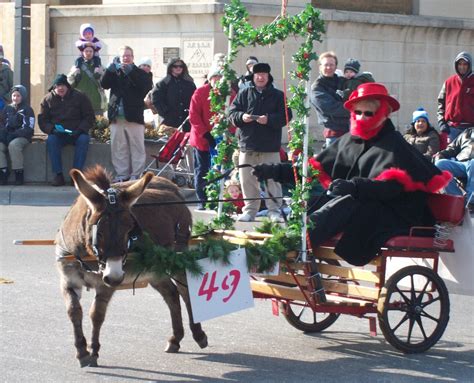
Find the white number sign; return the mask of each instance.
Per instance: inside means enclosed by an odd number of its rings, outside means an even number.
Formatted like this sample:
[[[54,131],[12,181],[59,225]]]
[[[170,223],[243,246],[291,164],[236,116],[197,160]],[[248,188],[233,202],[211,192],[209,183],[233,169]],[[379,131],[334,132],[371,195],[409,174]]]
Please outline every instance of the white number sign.
[[[241,248],[230,253],[230,264],[226,265],[220,262],[212,262],[207,258],[198,261],[203,270],[203,274],[198,276],[193,276],[186,272],[189,291],[193,314],[194,322],[199,322],[248,308],[253,307],[253,299],[250,284],[249,274],[247,268],[245,248]]]

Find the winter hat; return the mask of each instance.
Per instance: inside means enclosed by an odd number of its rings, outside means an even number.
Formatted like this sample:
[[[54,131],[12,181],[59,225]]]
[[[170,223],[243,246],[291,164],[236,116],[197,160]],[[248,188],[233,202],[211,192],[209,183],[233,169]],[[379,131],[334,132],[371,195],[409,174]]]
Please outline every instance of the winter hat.
[[[54,80],[51,87],[50,86],[49,91],[52,91],[56,86],[61,85],[65,85],[70,89],[71,87],[67,80],[67,78],[65,74],[58,74]]]
[[[429,120],[427,112],[421,107],[414,111],[413,114],[412,123],[414,123],[419,119],[421,118],[425,119],[428,124],[429,124]]]
[[[254,65],[258,63],[259,62],[257,58],[254,56],[249,56],[246,61],[246,66],[254,64],[252,65]]]
[[[346,62],[344,67],[344,71],[349,70],[351,70],[355,72],[356,73],[358,73],[360,69],[360,64],[358,60],[351,58],[349,58]]]
[[[18,91],[22,97],[22,101],[25,101],[27,96],[27,89],[22,85],[14,85],[12,88],[10,93],[12,94],[14,91]]]
[[[258,63],[254,65],[252,71],[254,74],[257,73],[270,73],[271,69],[269,64],[265,63]]]
[[[217,67],[211,67],[207,76],[207,80],[209,80],[213,77],[218,76],[223,76],[222,69],[223,68]]]
[[[90,30],[94,36],[95,34],[94,27],[89,23],[85,23],[80,26],[80,35],[83,39],[84,37],[84,33],[87,31],[85,30]]]
[[[150,58],[148,57],[142,57],[138,62],[136,65],[139,67],[141,65],[147,65],[151,67],[152,67],[152,62]]]

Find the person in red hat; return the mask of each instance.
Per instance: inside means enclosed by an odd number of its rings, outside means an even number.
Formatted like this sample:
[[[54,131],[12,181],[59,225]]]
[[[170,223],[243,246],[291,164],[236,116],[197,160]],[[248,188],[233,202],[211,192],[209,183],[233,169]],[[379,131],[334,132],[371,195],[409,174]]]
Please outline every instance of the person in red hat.
[[[319,181],[326,191],[323,195],[313,198],[314,203],[309,203],[310,219],[313,223],[308,235],[314,248],[339,232],[343,233],[335,248],[335,252],[349,263],[356,265],[368,264],[378,253],[382,245],[391,237],[408,233],[410,227],[435,224],[426,204],[428,193],[436,192],[445,186],[452,177],[448,172],[439,170],[418,151],[409,144],[395,128],[389,117],[390,113],[397,111],[400,106],[397,100],[389,95],[385,86],[379,83],[366,83],[359,85],[344,105],[350,112],[350,131],[309,161],[310,165],[319,171]],[[283,165],[265,165],[254,166],[254,174],[260,179],[272,178],[280,182],[289,182],[292,177],[292,169]]]

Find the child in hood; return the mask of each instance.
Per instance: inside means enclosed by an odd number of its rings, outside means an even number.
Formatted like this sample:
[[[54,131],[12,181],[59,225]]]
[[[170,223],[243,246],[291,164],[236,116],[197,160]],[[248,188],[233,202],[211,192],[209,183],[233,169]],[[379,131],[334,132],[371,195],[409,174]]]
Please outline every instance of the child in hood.
[[[343,75],[345,79],[343,83],[343,89],[337,92],[341,96],[343,101],[347,101],[352,92],[361,84],[371,82],[375,82],[374,78],[370,72],[365,72],[359,73],[360,69],[360,63],[357,59],[349,58],[345,63]]]
[[[99,52],[102,47],[102,45],[100,41],[95,35],[94,29],[92,25],[88,23],[80,25],[80,37],[75,44],[78,49],[82,52],[86,47],[91,46],[94,50],[94,57],[93,59],[94,67],[101,67],[101,60],[99,56]],[[78,68],[80,68],[84,61],[82,54],[81,56],[76,59],[75,66]]]

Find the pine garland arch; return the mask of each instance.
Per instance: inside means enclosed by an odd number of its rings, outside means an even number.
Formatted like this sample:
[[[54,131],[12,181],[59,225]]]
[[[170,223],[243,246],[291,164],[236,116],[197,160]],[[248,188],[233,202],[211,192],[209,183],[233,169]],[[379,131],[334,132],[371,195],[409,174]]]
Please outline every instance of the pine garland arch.
[[[302,153],[303,147],[303,142],[309,110],[306,104],[307,92],[307,83],[309,79],[312,61],[319,58],[313,50],[314,41],[321,42],[321,36],[324,31],[324,23],[320,18],[320,12],[309,4],[302,12],[294,16],[285,15],[276,18],[272,23],[255,28],[248,22],[249,14],[239,0],[232,0],[224,9],[224,15],[221,21],[223,29],[229,40],[229,51],[223,66],[223,79],[217,83],[211,94],[211,108],[216,114],[211,122],[213,126],[212,133],[218,142],[217,149],[217,155],[214,160],[215,168],[211,169],[207,177],[209,181],[217,178],[223,171],[232,168],[232,155],[237,146],[236,137],[227,134],[230,125],[226,112],[226,101],[230,93],[230,82],[236,81],[236,73],[231,66],[237,55],[240,47],[253,46],[264,46],[274,44],[279,41],[283,41],[290,36],[303,37],[304,41],[292,58],[296,68],[289,73],[291,78],[298,81],[296,85],[290,85],[288,90],[293,96],[286,101],[293,112],[293,119],[290,123],[289,128],[290,135],[289,146],[290,150],[297,153]],[[317,172],[309,168],[308,172],[309,182],[303,183],[296,183],[296,187],[292,192],[292,216],[289,222],[288,232],[298,235],[302,228],[302,216],[309,193],[317,179]],[[218,183],[211,183],[207,190],[209,200],[218,200],[220,191]],[[217,218],[216,226],[227,226],[232,220],[227,216]],[[295,159],[294,167],[299,173],[302,166],[302,156],[298,155]],[[223,208],[224,215],[230,211],[229,206]],[[301,173],[297,174],[301,180]]]

